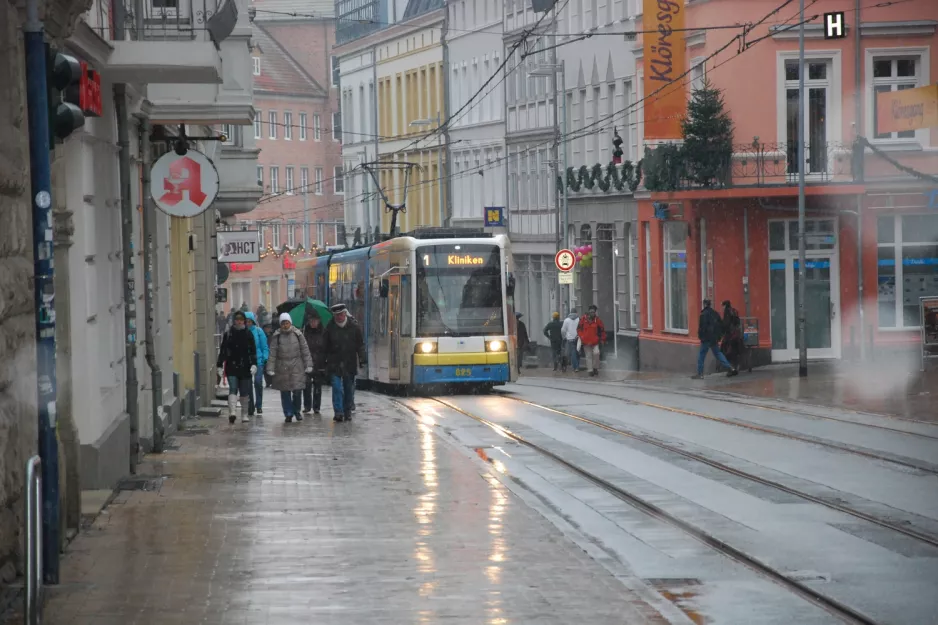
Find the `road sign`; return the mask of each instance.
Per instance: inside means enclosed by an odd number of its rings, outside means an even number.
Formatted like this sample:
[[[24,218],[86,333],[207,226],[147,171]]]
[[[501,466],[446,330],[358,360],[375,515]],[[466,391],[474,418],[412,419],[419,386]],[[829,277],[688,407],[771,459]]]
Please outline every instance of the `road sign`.
[[[160,157],[151,169],[150,193],[157,207],[166,214],[178,217],[191,217],[199,215],[209,208],[217,196],[219,185],[219,176],[214,164],[203,154],[196,150],[188,149],[185,155],[169,152]]]
[[[838,39],[847,37],[845,19],[845,14],[842,10],[838,12],[824,13],[824,39]]]
[[[573,273],[568,271],[562,271],[558,273],[558,284],[562,285],[566,285],[573,284]]]
[[[573,252],[568,249],[560,249],[555,256],[555,264],[558,270],[562,272],[568,272],[572,270],[576,262],[576,258]]]
[[[484,227],[505,227],[505,222],[504,207],[484,207]]]
[[[227,280],[230,274],[229,267],[220,262],[216,264],[217,272],[217,284],[224,284]]]

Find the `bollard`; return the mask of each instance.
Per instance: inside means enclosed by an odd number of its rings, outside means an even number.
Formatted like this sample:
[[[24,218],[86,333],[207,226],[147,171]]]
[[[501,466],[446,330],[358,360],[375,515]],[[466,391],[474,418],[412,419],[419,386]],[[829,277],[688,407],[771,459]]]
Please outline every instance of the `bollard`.
[[[41,469],[41,460],[38,455],[30,458],[27,462],[26,468],[25,501],[25,518],[26,522],[25,543],[26,567],[25,574],[26,580],[24,598],[24,625],[39,625],[40,621],[42,580],[42,547],[40,539],[42,526]]]

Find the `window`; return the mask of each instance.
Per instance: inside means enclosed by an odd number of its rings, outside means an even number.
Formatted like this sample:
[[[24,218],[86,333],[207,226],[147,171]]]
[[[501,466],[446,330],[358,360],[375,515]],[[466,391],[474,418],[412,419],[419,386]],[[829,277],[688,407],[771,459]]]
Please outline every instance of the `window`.
[[[279,250],[281,247],[281,228],[280,224],[274,224],[272,227],[272,242],[273,248]]]
[[[292,112],[285,112],[284,117],[284,140],[292,140]]]
[[[279,192],[279,167],[270,167],[270,191],[275,194]]]
[[[706,71],[705,60],[696,58],[692,60],[691,77],[691,90],[694,91],[701,89],[705,83],[706,77]]]
[[[268,116],[269,131],[268,135],[269,139],[277,139],[277,113],[274,111],[269,111]]]
[[[334,189],[336,195],[343,195],[345,190],[344,189],[343,166],[336,166],[334,170]]]
[[[287,244],[291,249],[296,247],[295,228],[295,223],[291,220],[287,225],[287,237],[288,241]]]
[[[878,246],[878,288],[877,292],[878,312],[878,324],[880,328],[920,328],[920,309],[919,296],[938,296],[938,213],[924,215],[883,216],[878,218],[877,228]]]
[[[322,195],[323,193],[322,185],[323,181],[323,170],[320,166],[315,169],[315,182],[314,191],[316,195]]]
[[[259,57],[252,57],[253,65],[253,75],[258,77],[261,73],[261,61]]]
[[[259,187],[263,188],[264,180],[264,171],[263,166],[257,166],[257,183]]]
[[[687,288],[687,261],[686,248],[687,224],[681,221],[663,222],[663,232],[665,275],[665,328],[669,331],[688,331]]]
[[[319,114],[313,114],[313,137],[315,141],[321,141],[321,119]]]
[[[821,174],[828,172],[828,119],[836,119],[840,116],[830,110],[831,62],[826,59],[807,59],[804,66],[806,71],[805,82],[806,97],[804,119],[806,162],[806,174]],[[799,170],[799,161],[797,154],[799,75],[799,61],[790,59],[784,62],[785,81],[787,161],[789,174],[797,174]]]
[[[873,87],[872,114],[873,123],[876,124],[877,114],[877,94],[885,92],[906,90],[918,87],[920,83],[921,67],[921,57],[877,57],[873,59],[872,64]],[[875,132],[875,139],[915,138],[915,130],[910,130],[901,132],[883,133]]]
[[[254,119],[253,123],[254,127],[254,139],[262,139],[262,116],[260,110],[256,110]]]
[[[260,222],[258,225],[259,245],[259,249],[263,252],[266,246],[266,229]]]
[[[307,126],[308,122],[307,118],[307,114],[301,112],[299,115],[299,141],[307,141]]]
[[[305,194],[308,193],[309,183],[309,171],[308,167],[301,167],[301,179],[300,188],[301,192]]]
[[[331,86],[334,88],[339,86],[340,80],[340,65],[338,57],[332,55],[331,59],[332,81]]]
[[[229,124],[223,124],[221,128],[221,134],[226,138],[222,141],[223,145],[236,145],[236,126]]]
[[[342,123],[341,112],[334,112],[332,116],[332,136],[334,141],[341,142],[342,140]]]
[[[285,183],[286,185],[286,194],[293,194],[294,190],[294,167],[286,167],[285,173],[286,173]]]

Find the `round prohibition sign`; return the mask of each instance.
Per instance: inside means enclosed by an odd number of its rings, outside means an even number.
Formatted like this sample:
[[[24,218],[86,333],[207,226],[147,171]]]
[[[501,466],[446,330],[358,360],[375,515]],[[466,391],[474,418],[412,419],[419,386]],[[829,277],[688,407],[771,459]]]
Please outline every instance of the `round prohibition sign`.
[[[561,271],[571,271],[574,267],[576,258],[573,252],[568,249],[561,249],[555,256],[555,266]]]

